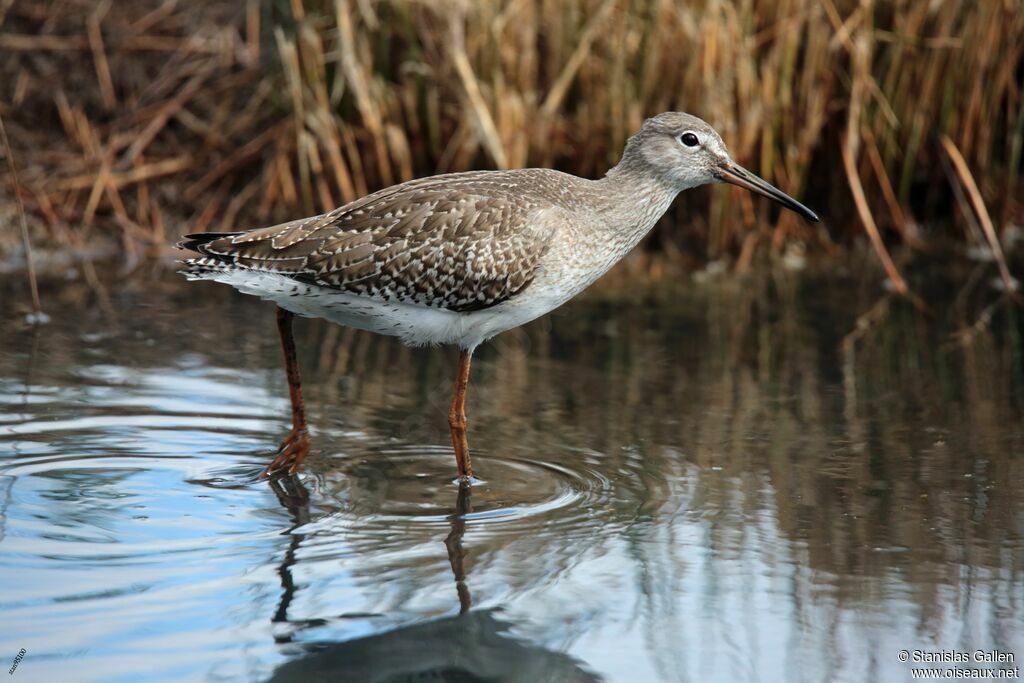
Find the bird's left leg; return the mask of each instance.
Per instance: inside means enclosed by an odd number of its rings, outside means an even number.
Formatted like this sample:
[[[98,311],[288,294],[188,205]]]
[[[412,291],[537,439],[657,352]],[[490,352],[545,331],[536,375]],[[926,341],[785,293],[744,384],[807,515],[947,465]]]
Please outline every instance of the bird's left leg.
[[[281,443],[278,454],[262,473],[263,478],[277,471],[286,471],[293,475],[300,467],[310,448],[304,401],[302,395],[299,370],[296,355],[296,349],[292,329],[292,321],[294,314],[278,306],[277,311],[277,325],[286,368],[292,411],[292,429]]]

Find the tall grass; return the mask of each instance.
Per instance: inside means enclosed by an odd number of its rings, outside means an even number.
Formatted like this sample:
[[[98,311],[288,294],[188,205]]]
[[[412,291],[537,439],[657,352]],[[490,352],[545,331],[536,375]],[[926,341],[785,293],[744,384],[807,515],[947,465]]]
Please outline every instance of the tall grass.
[[[290,0],[195,3],[22,0],[0,15],[0,103],[24,169],[25,202],[58,243],[76,244],[106,235],[132,256],[146,245],[165,245],[181,230],[240,228],[327,210],[375,188],[419,175],[484,167],[552,166],[594,177],[615,163],[625,140],[648,115],[671,109],[693,112],[717,126],[737,160],[815,206],[842,244],[867,230],[898,290],[905,287],[889,249],[895,242],[922,249],[940,238],[992,249],[992,236],[972,230],[974,215],[964,215],[963,227],[924,227],[956,210],[942,139],[957,150],[982,202],[993,210],[996,235],[1021,218],[1021,155],[1024,136],[1024,10],[1017,0],[922,2],[915,0],[756,0],[687,2],[634,0]],[[794,240],[825,245],[825,232],[735,188],[686,194],[651,244],[674,256],[698,261],[780,250]]]
[[[43,321],[43,315],[34,264],[31,242],[24,207],[21,201],[20,191],[15,160],[11,151],[10,144],[2,116],[0,116],[0,141],[3,145],[12,181],[15,191],[20,227],[22,245],[26,267],[26,272],[32,300],[32,320],[37,323]]]

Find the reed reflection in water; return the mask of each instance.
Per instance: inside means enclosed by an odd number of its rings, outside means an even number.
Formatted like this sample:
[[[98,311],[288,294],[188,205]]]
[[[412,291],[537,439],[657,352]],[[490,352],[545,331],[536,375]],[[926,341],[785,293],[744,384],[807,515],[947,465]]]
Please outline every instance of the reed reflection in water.
[[[844,345],[843,338],[875,301],[843,277],[771,275],[749,281],[689,287],[666,298],[589,296],[542,321],[500,337],[479,354],[468,409],[481,484],[469,493],[454,487],[446,421],[451,350],[407,349],[391,341],[310,320],[297,326],[314,446],[305,475],[268,484],[254,479],[289,422],[271,309],[226,292],[166,282],[125,290],[104,309],[84,307],[73,289],[49,310],[55,321],[34,335],[9,327],[0,332],[0,560],[3,651],[28,650],[18,675],[97,680],[240,679],[407,675],[549,680],[904,680],[910,676],[898,649],[998,649],[1024,656],[1024,549],[1021,321],[1007,306],[967,346],[949,345],[949,316],[929,320],[893,301],[860,338]]]

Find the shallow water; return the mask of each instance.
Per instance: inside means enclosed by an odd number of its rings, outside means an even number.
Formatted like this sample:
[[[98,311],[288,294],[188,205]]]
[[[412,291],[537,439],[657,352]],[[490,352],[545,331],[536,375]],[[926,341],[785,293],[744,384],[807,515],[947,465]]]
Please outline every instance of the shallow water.
[[[778,275],[690,286],[668,296],[587,297],[482,349],[475,362],[468,407],[475,468],[484,481],[459,497],[445,419],[455,355],[450,349],[406,349],[394,341],[303,320],[296,327],[315,447],[298,479],[257,480],[290,418],[271,307],[209,284],[179,282],[171,276],[125,288],[105,302],[77,289],[48,297],[51,323],[34,332],[9,323],[0,339],[0,654],[27,650],[15,676],[44,681],[211,680],[330,680],[903,681],[911,676],[898,651],[997,650],[1024,657],[1024,379],[1020,313],[1003,306],[966,347],[949,343],[952,314],[923,318],[902,304],[880,305],[862,338],[842,344],[879,289],[838,277]]]

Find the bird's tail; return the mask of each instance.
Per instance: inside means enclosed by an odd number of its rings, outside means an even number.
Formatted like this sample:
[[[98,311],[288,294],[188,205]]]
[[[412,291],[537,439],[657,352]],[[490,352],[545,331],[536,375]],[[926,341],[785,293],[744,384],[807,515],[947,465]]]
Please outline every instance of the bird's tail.
[[[203,247],[209,243],[224,238],[233,237],[242,233],[238,232],[209,232],[207,233],[195,233],[185,235],[183,240],[176,244],[177,248],[196,252],[202,254],[208,253]]]
[[[176,244],[177,248],[198,253],[198,257],[183,259],[179,262],[183,265],[178,272],[184,275],[188,280],[208,279],[212,276],[237,269],[232,260],[211,254],[204,248],[206,244],[219,239],[240,234],[232,232],[212,232],[208,233],[197,233],[185,235],[183,240]]]

